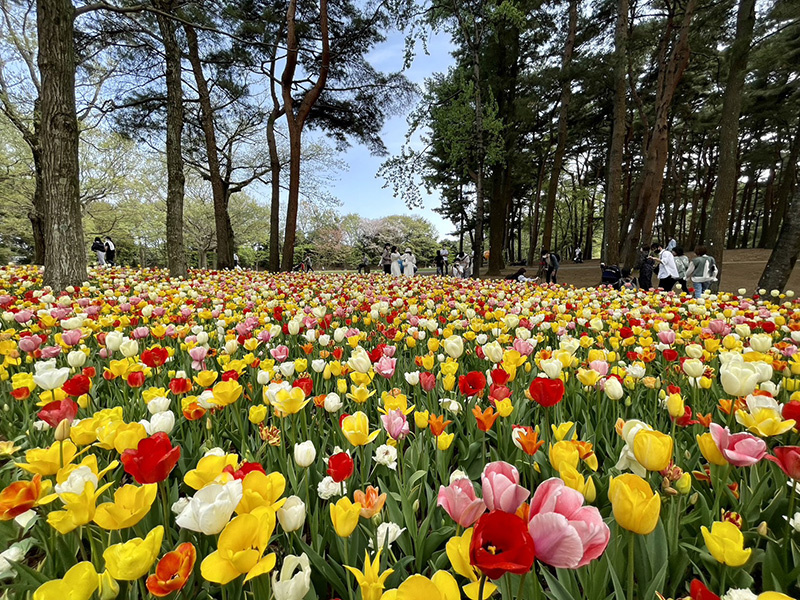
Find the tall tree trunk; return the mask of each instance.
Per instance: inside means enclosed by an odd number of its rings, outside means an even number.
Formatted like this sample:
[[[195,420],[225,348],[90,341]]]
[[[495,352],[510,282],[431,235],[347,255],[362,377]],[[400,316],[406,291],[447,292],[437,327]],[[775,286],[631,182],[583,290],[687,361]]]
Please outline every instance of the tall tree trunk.
[[[782,166],[780,179],[773,198],[773,210],[767,225],[764,229],[763,240],[763,246],[769,248],[775,246],[779,227],[786,213],[787,206],[792,195],[792,191],[796,183],[797,168],[800,157],[800,121],[793,140],[790,141],[790,151],[787,162]]]
[[[167,102],[166,143],[167,175],[167,207],[166,213],[167,262],[171,277],[185,277],[187,273],[187,259],[185,251],[183,235],[183,212],[185,180],[183,168],[182,145],[182,136],[184,116],[181,69],[181,50],[177,40],[175,22],[163,14],[156,14],[165,52]],[[170,1],[159,0],[156,5],[162,11],[171,12],[174,4]]]
[[[34,166],[34,191],[32,205],[28,215],[32,229],[34,249],[33,264],[38,265],[44,265],[46,253],[45,252],[46,243],[45,236],[45,209],[42,188],[42,165],[41,152],[37,144],[36,148],[32,147],[32,154]]]
[[[718,179],[707,225],[707,242],[709,254],[715,258],[720,276],[724,268],[725,239],[732,205],[736,195],[739,117],[741,112],[742,96],[750,47],[752,39],[755,20],[755,0],[739,0],[737,12],[737,24],[735,37],[729,52],[729,72],[723,102],[720,125],[719,160]]]
[[[280,228],[280,181],[281,167],[275,135],[275,123],[280,113],[279,109],[275,108],[268,117],[266,133],[269,151],[271,178],[270,236],[268,270],[277,273],[280,269],[280,238],[279,234]]]
[[[286,47],[287,51],[284,70],[281,79],[283,107],[286,116],[289,135],[290,156],[289,191],[287,201],[287,214],[285,228],[283,253],[281,266],[284,271],[290,271],[293,265],[296,235],[300,180],[301,146],[302,131],[307,117],[325,87],[329,71],[330,59],[328,20],[328,0],[320,0],[320,25],[321,47],[320,66],[317,80],[313,87],[305,93],[296,112],[292,95],[295,74],[298,62],[299,46],[295,20],[298,0],[290,0],[287,13]]]
[[[688,0],[679,31],[667,60],[666,55],[673,28],[674,15],[670,15],[661,44],[655,103],[655,117],[649,137],[638,196],[629,228],[622,250],[622,262],[628,267],[632,267],[641,241],[648,242],[652,235],[652,229],[660,200],[669,145],[669,134],[668,129],[670,110],[678,85],[689,62],[689,30],[697,0]]]
[[[541,204],[541,194],[543,185],[545,164],[546,164],[546,156],[542,156],[540,162],[534,198],[531,199],[532,207],[532,218],[530,232],[530,243],[528,251],[528,258],[527,262],[528,266],[534,266],[536,258],[535,256],[539,233],[539,227]]]
[[[212,189],[216,235],[217,269],[228,269],[233,268],[234,241],[228,208],[228,198],[224,188],[217,148],[216,134],[214,124],[214,116],[208,84],[203,72],[202,63],[199,54],[197,35],[194,27],[184,24],[184,30],[187,37],[188,55],[199,96],[200,116],[204,137],[210,181]]]
[[[39,45],[38,62],[41,79],[41,198],[43,207],[45,248],[44,265],[44,283],[56,290],[62,290],[69,286],[79,286],[86,278],[86,250],[84,244],[80,195],[78,151],[79,138],[75,96],[74,7],[71,0],[37,0],[37,25],[38,39],[47,41]]]
[[[564,154],[566,149],[568,109],[571,98],[571,78],[568,76],[575,44],[577,23],[577,0],[569,0],[568,31],[563,54],[560,74],[561,80],[561,92],[559,108],[557,143],[549,181],[545,210],[544,227],[542,238],[542,249],[549,249],[552,243],[553,223],[557,191],[559,184]]]
[[[627,128],[626,83],[628,15],[629,5],[628,0],[618,0],[615,31],[613,124],[609,156],[607,188],[604,216],[604,239],[603,260],[609,264],[617,264],[619,260],[619,250],[620,242],[619,231],[620,209],[622,202],[623,156],[625,135]]]
[[[778,239],[758,283],[758,287],[768,290],[776,289],[781,290],[785,288],[800,253],[800,190],[796,190],[783,222]]]

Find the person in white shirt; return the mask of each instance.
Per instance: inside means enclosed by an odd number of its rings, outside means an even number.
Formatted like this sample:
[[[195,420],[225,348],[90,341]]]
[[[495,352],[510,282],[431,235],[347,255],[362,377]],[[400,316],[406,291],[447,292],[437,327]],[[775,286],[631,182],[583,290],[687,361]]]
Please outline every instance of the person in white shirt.
[[[658,275],[659,279],[659,286],[665,291],[671,291],[673,288],[679,276],[674,256],[670,250],[663,248],[662,244],[657,242],[651,245],[651,251],[658,252],[659,256],[656,260],[659,265]]]
[[[403,263],[403,275],[406,277],[411,277],[415,275],[416,269],[416,258],[411,249],[406,247],[405,253],[402,255],[401,259]]]

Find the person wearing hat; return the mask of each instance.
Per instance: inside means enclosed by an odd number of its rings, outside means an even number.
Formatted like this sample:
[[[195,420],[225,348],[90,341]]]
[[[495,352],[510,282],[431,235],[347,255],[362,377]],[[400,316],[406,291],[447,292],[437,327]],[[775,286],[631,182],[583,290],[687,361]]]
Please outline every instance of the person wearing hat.
[[[403,264],[403,275],[406,277],[412,277],[416,272],[416,258],[411,249],[407,247],[401,259]]]

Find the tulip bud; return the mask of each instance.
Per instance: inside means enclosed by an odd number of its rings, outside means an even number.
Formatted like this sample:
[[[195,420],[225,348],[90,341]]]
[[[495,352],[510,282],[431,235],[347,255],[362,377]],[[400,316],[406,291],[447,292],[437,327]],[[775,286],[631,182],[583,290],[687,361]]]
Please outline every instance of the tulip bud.
[[[689,504],[693,506],[696,505],[699,500],[699,492],[696,492],[690,496],[689,500]]]
[[[62,442],[69,438],[70,434],[71,426],[71,421],[68,419],[63,419],[56,428],[55,433],[55,441]]]
[[[284,504],[277,512],[278,521],[285,532],[290,532],[298,530],[302,528],[304,524],[306,513],[306,505],[298,496],[289,496]]]
[[[120,589],[118,582],[112,577],[108,570],[105,570],[102,574],[98,576],[99,580],[98,597],[102,600],[113,600],[118,596]]]
[[[312,441],[310,440],[294,445],[294,459],[297,465],[302,468],[306,468],[310,466],[314,463],[316,456],[316,450]]]
[[[206,429],[209,430],[209,431],[213,429],[213,424],[210,418],[210,417],[206,419]]]
[[[691,489],[691,475],[686,471],[675,483],[675,487],[681,494],[686,495]]]
[[[762,521],[757,528],[757,531],[759,535],[763,537],[767,537],[768,533],[768,526],[766,522],[767,521]]]

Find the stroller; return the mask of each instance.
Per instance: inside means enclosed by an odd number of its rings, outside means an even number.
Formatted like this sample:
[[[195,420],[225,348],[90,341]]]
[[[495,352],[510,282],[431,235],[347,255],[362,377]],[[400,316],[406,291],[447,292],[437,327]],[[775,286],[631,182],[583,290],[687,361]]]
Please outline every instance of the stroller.
[[[622,273],[620,269],[617,265],[607,265],[601,262],[600,266],[601,270],[601,281],[600,285],[608,285],[619,289],[618,287],[619,283],[622,278]]]

